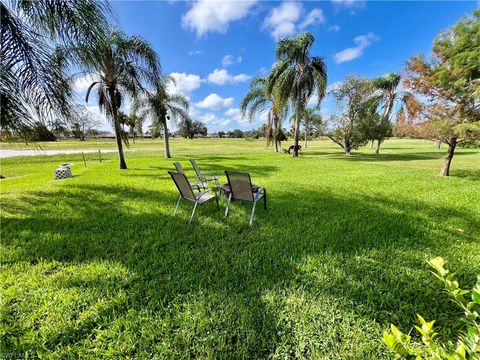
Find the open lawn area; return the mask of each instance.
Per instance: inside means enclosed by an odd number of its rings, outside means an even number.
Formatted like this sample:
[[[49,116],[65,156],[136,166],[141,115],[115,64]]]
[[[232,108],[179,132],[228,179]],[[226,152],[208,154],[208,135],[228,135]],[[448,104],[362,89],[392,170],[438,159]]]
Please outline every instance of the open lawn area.
[[[161,141],[144,140],[132,145],[125,155],[129,170],[118,170],[117,153],[105,153],[102,164],[94,153],[86,154],[87,168],[79,154],[2,159],[1,167],[1,227],[1,353],[25,353],[42,358],[212,358],[232,359],[275,358],[376,359],[392,357],[382,342],[382,333],[392,322],[408,333],[420,313],[428,320],[437,319],[441,336],[447,339],[464,326],[459,320],[461,313],[442,292],[442,285],[432,276],[425,260],[438,256],[445,258],[450,269],[457,272],[463,288],[471,288],[480,269],[480,149],[459,148],[454,156],[450,177],[437,176],[447,147],[436,149],[430,141],[392,139],[384,143],[379,157],[367,146],[347,157],[331,141],[312,141],[299,159],[265,149],[265,140],[171,140],[173,159],[165,160]],[[228,218],[224,218],[226,200],[221,198],[219,211],[212,202],[200,207],[192,224],[187,223],[193,205],[183,201],[179,215],[172,217],[178,193],[166,170],[173,170],[173,161],[180,161],[192,179],[194,174],[187,159],[194,158],[205,173],[217,175],[225,182],[224,169],[250,172],[253,182],[268,189],[268,211],[259,206],[252,226],[247,225],[251,204],[234,203]],[[114,141],[78,142],[43,144],[44,149],[115,149]],[[73,162],[74,179],[53,181],[54,168],[62,162]],[[2,143],[1,148],[25,148]]]

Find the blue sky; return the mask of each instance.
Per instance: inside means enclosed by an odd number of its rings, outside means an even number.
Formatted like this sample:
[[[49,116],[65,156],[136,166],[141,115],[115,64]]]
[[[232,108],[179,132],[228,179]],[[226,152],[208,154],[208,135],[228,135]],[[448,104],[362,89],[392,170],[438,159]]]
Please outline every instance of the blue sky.
[[[401,72],[406,59],[416,53],[429,53],[435,35],[442,30],[451,26],[463,16],[469,14],[480,5],[478,1],[419,1],[363,1],[345,0],[304,2],[280,1],[223,1],[197,0],[193,1],[113,1],[116,25],[130,35],[137,34],[149,41],[158,53],[164,73],[172,73],[177,82],[176,88],[170,90],[182,93],[190,99],[192,118],[206,122],[210,132],[238,128],[245,130],[258,127],[266,117],[261,115],[252,124],[241,118],[238,109],[239,102],[248,90],[250,78],[266,73],[273,63],[276,40],[280,37],[293,35],[306,31],[312,32],[316,38],[311,54],[325,57],[328,67],[328,81],[330,85],[340,81],[347,75],[354,74],[369,77],[379,76],[391,72]],[[327,114],[335,109],[331,99],[326,99],[322,105],[322,113]],[[76,81],[78,93],[83,93],[87,82],[80,79]],[[87,108],[96,112],[94,102],[90,101]]]

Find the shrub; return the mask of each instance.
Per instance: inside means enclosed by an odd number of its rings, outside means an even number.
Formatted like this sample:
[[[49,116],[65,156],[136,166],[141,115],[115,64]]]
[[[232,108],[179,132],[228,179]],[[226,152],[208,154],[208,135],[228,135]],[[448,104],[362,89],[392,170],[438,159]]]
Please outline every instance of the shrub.
[[[450,341],[438,341],[434,326],[435,321],[426,321],[422,316],[417,315],[421,326],[415,326],[416,330],[421,334],[423,345],[420,347],[413,347],[410,342],[411,337],[401,332],[395,325],[391,324],[391,330],[384,333],[383,339],[388,348],[402,358],[419,360],[420,359],[444,359],[453,360],[480,359],[480,275],[478,275],[476,284],[471,291],[461,289],[453,273],[444,268],[445,260],[439,257],[430,260],[428,263],[436,272],[432,272],[444,285],[446,291],[453,301],[456,304],[461,308],[464,314],[462,320],[466,325],[466,331],[459,335],[456,344]]]

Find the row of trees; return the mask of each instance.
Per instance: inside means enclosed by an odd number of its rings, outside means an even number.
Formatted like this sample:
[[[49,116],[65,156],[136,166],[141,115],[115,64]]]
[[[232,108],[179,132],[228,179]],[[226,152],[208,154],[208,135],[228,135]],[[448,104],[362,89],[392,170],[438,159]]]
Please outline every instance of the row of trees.
[[[309,55],[314,39],[313,34],[306,33],[293,38],[282,39],[276,44],[276,62],[267,76],[253,79],[249,90],[240,105],[242,113],[251,120],[260,112],[267,111],[268,116],[265,131],[268,143],[273,143],[275,152],[280,151],[282,123],[289,116],[292,124],[295,150],[293,156],[297,158],[301,124],[303,125],[305,141],[310,132],[326,136],[343,148],[346,154],[370,141],[372,145],[376,142],[375,154],[379,154],[381,144],[394,132],[402,136],[434,140],[449,146],[440,175],[448,176],[455,149],[458,145],[478,143],[480,136],[480,9],[474,12],[473,16],[464,18],[453,27],[439,34],[434,41],[431,58],[427,59],[420,54],[408,59],[404,76],[393,73],[371,80],[351,75],[329,92],[337,103],[337,111],[324,120],[317,111],[326,94],[327,73],[324,58]],[[317,98],[316,107],[306,107],[314,94]]]
[[[58,118],[67,123],[74,118],[75,109],[71,73],[80,69],[79,76],[87,75],[93,80],[87,90],[85,102],[89,100],[92,91],[96,92],[99,107],[113,126],[118,150],[120,169],[126,169],[122,140],[126,140],[125,127],[141,129],[138,122],[148,116],[153,124],[162,128],[165,135],[165,155],[170,158],[167,123],[167,113],[175,120],[189,119],[189,104],[185,97],[167,92],[168,83],[174,81],[171,77],[162,75],[159,57],[151,46],[139,36],[129,36],[110,25],[111,10],[108,3],[91,0],[65,0],[43,1],[12,0],[8,3],[0,2],[2,32],[0,97],[2,108],[0,115],[1,132],[3,136],[19,136],[26,140],[34,138],[38,124],[47,124]],[[127,116],[121,113],[120,109],[126,97],[133,99],[133,112]],[[77,131],[84,132],[77,125]]]
[[[331,115],[323,125],[323,134],[344,149],[346,155],[350,155],[352,150],[364,145],[370,141],[373,145],[376,140],[376,154],[379,154],[380,147],[384,140],[392,135],[392,128],[391,123],[394,107],[398,113],[407,111],[411,93],[399,89],[400,75],[392,73],[388,75],[371,80],[364,78],[352,76],[348,76],[345,81],[334,88],[331,93],[337,104],[337,112]]]

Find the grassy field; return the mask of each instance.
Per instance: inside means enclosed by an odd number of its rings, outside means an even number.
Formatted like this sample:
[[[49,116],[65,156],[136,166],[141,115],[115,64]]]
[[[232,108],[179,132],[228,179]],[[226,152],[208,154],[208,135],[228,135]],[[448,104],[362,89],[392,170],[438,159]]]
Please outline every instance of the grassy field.
[[[164,160],[160,141],[143,141],[133,145],[126,157],[129,170],[120,171],[115,153],[104,154],[107,160],[99,164],[95,154],[87,154],[87,168],[78,154],[4,159],[1,164],[1,212],[1,353],[26,353],[43,358],[134,358],[147,359],[182,358],[251,359],[255,358],[372,359],[390,358],[381,341],[382,332],[393,322],[408,333],[418,314],[438,321],[442,337],[448,338],[463,325],[458,320],[459,312],[442,293],[441,286],[429,272],[425,259],[442,255],[451,269],[457,271],[464,287],[472,286],[480,268],[480,150],[459,149],[454,159],[451,178],[437,177],[446,149],[435,149],[430,141],[390,140],[384,144],[380,158],[373,155],[373,149],[365,148],[346,158],[330,141],[314,141],[298,160],[266,149],[263,141],[227,140],[173,140],[171,160]],[[269,195],[268,211],[259,206],[253,226],[248,226],[249,205],[235,203],[229,217],[224,219],[225,199],[217,211],[213,203],[200,207],[193,225],[187,224],[192,206],[184,202],[179,215],[172,217],[177,194],[167,172],[178,159],[193,178],[193,173],[186,159],[194,157],[206,173],[219,175],[224,182],[223,170],[234,169],[250,172],[255,183],[267,187]],[[114,148],[113,141],[46,144],[44,148]],[[57,164],[72,161],[74,179],[53,181],[53,172]]]

